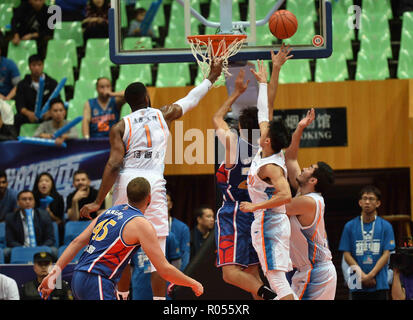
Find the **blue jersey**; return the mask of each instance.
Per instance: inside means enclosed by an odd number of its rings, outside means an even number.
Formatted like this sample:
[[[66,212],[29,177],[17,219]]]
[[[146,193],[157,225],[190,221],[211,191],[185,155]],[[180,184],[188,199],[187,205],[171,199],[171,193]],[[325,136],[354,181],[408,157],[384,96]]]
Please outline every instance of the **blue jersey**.
[[[116,101],[114,97],[111,97],[108,102],[107,106],[105,110],[99,105],[97,98],[87,100],[89,101],[91,113],[90,130],[90,137],[108,137],[109,135],[110,128],[119,121],[120,116],[119,111],[116,105]]]
[[[15,63],[10,59],[4,57],[0,57],[0,94],[7,96],[20,79],[20,73]]]
[[[124,226],[132,219],[136,217],[144,217],[142,213],[137,209],[127,204],[123,204],[110,208],[98,217],[87,248],[81,256],[77,265],[74,271],[83,271],[99,275],[114,282],[118,282],[123,270],[130,260],[135,252],[139,249],[140,245],[126,245],[123,240],[122,233]]]
[[[395,249],[395,242],[393,229],[391,224],[387,221],[377,216],[375,221],[370,223],[363,223],[364,236],[362,233],[361,224],[361,217],[357,217],[346,223],[340,240],[339,251],[343,251],[350,252],[352,256],[363,271],[363,272],[367,274],[373,269],[385,250],[391,251]],[[376,287],[372,288],[355,289],[351,289],[351,291],[365,291],[369,292],[379,290],[384,290],[389,289],[388,280],[388,264],[386,264],[375,277],[376,283]],[[373,229],[374,224],[374,234],[371,234]]]
[[[217,183],[223,195],[224,202],[251,201],[248,193],[247,180],[249,169],[252,161],[260,146],[254,146],[242,138],[238,136],[236,163],[230,168],[225,168],[225,161],[221,164],[216,174]]]

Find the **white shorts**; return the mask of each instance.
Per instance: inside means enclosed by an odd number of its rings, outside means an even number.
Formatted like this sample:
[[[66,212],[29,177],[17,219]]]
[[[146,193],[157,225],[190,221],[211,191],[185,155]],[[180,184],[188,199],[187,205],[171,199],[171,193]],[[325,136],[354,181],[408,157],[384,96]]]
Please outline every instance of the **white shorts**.
[[[164,254],[165,256],[166,248],[166,236],[164,237],[158,237],[158,241],[162,251]],[[151,261],[151,272],[155,272],[156,270],[155,266],[154,266]]]
[[[264,275],[265,275],[268,270],[277,270],[287,272],[293,269],[289,253],[289,246],[291,229],[289,219],[286,214],[270,212],[266,211],[267,212],[254,213],[255,218],[251,227],[251,231],[252,243],[258,255],[259,259]]]
[[[155,229],[158,237],[165,237],[169,234],[167,202],[165,185],[166,181],[163,177],[158,174],[146,171],[129,169],[123,171],[119,174],[114,186],[112,201],[112,205],[125,204],[128,202],[126,189],[129,182],[136,177],[143,177],[147,179],[151,186],[151,203],[145,211],[144,216],[151,222]]]
[[[292,289],[300,300],[334,300],[336,292],[337,276],[336,270],[334,264],[330,261],[315,264],[314,267],[310,266],[302,268],[299,271],[295,272],[292,278]]]

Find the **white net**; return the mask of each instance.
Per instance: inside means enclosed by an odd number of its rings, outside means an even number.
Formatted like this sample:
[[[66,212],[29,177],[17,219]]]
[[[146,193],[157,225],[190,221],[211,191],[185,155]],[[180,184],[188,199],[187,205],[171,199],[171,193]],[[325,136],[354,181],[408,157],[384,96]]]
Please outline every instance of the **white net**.
[[[223,59],[223,73],[228,76],[231,76],[231,74],[228,70],[228,59],[238,53],[242,47],[245,42],[245,38],[236,38],[228,45],[226,39],[219,40],[208,38],[208,42],[203,41],[197,38],[193,40],[189,40],[190,45],[192,53],[195,58],[200,69],[205,79],[208,75],[210,70],[210,66],[213,58],[217,58],[218,57]],[[220,82],[215,82],[213,86],[219,86],[223,84]],[[215,44],[219,41],[217,45]],[[215,42],[213,45],[213,41]]]

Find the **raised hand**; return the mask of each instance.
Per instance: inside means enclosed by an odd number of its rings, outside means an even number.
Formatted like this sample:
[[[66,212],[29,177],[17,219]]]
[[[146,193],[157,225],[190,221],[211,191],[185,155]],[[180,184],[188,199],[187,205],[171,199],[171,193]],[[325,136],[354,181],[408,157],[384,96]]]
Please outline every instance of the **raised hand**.
[[[222,68],[223,60],[222,58],[213,58],[211,63],[210,70],[208,77],[212,84],[213,83],[218,79],[222,72]]]
[[[249,82],[249,80],[248,79],[245,83],[244,81],[245,77],[245,70],[243,69],[242,68],[239,72],[235,81],[235,91],[240,94],[242,94],[247,89]]]
[[[289,55],[292,49],[288,44],[286,48],[284,44],[284,42],[276,55],[272,50],[271,53],[271,57],[274,68],[275,67],[281,68],[281,67],[285,62],[293,57],[293,55]]]
[[[315,118],[315,112],[314,108],[311,108],[307,113],[306,117],[303,118],[297,125],[303,129],[310,125],[314,120]]]
[[[267,73],[263,60],[257,60],[258,71],[257,72],[253,69],[252,68],[250,69],[259,83],[267,83],[268,74]]]

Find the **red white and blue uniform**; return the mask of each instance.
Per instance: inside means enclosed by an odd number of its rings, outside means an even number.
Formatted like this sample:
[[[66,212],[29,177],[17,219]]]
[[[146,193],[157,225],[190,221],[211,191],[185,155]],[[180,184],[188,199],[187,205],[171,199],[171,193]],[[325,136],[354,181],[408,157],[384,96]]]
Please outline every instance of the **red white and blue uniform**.
[[[216,221],[215,236],[217,248],[217,266],[232,265],[236,264],[246,267],[254,264],[258,264],[258,258],[251,241],[251,225],[254,219],[253,213],[246,213],[239,210],[240,201],[251,201],[248,193],[247,180],[249,170],[251,162],[258,150],[258,146],[254,146],[242,138],[238,136],[237,149],[237,157],[234,165],[230,168],[226,168],[224,161],[220,166],[216,174],[217,184],[223,195],[223,206],[218,210]]]
[[[84,300],[116,300],[116,284],[119,280],[122,272],[140,246],[139,244],[131,245],[126,245],[122,237],[122,233],[125,226],[129,221],[137,217],[144,217],[141,211],[127,204],[112,207],[99,216],[97,220],[87,247],[81,256],[77,265],[74,270],[72,281],[72,289],[75,299]]]

